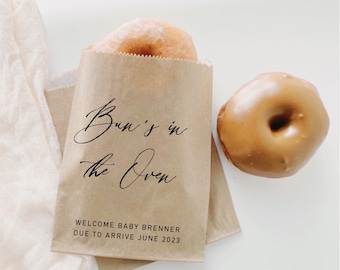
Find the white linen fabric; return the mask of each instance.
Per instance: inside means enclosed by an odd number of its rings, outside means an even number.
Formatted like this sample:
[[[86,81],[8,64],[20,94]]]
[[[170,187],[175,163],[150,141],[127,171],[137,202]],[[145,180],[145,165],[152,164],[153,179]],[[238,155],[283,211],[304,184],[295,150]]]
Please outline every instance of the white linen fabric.
[[[36,3],[32,0],[0,0],[0,168],[0,269],[98,269],[95,257],[56,253],[50,252],[56,196],[61,158],[58,141],[56,136],[43,92],[48,80],[48,60],[42,21]]]

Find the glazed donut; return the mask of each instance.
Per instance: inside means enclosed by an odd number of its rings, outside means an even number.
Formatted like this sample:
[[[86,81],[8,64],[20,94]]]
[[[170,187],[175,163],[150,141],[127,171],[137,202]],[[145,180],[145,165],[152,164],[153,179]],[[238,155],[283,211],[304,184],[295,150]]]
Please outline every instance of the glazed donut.
[[[315,86],[304,80],[282,72],[273,72],[259,75],[239,89],[220,109],[217,119],[217,129],[222,148],[228,160],[242,171],[254,175],[271,178],[278,178],[291,176],[301,169],[309,160],[322,143],[328,133],[329,123],[329,117]]]
[[[124,52],[122,53],[141,55],[154,56],[166,58],[174,58],[186,60],[197,61],[197,57],[196,50],[191,37],[184,31],[178,27],[168,22],[159,19],[137,18],[130,22],[125,24],[110,34],[103,40],[92,47],[92,50],[96,51],[113,52]]]

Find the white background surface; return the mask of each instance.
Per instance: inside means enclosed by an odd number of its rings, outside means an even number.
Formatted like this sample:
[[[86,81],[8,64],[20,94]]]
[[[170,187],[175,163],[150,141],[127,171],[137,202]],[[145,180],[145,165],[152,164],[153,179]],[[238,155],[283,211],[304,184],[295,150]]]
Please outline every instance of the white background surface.
[[[255,270],[339,270],[339,244],[338,240],[339,220],[339,83],[338,0],[290,0],[286,1],[254,0],[228,0],[224,1],[184,0],[161,1],[149,0],[138,1],[128,0],[117,0],[113,1],[97,0],[76,1],[64,0],[53,1],[36,0],[45,25],[49,52],[51,78],[65,71],[76,68],[79,63],[81,50],[88,45],[99,41],[118,26],[137,17],[158,17],[171,21],[184,29],[192,35],[199,55],[209,58],[214,65],[213,122],[213,132],[216,138],[216,117],[219,109],[240,86],[260,73],[270,71],[284,71],[308,80],[316,85],[329,114],[331,122],[329,133],[325,141],[307,165],[294,176],[283,179],[267,179],[248,175],[239,171],[227,162],[219,147],[219,151],[236,211],[242,228],[242,233],[207,246],[205,263],[179,263],[157,262],[140,269],[181,269],[200,270],[204,269]]]

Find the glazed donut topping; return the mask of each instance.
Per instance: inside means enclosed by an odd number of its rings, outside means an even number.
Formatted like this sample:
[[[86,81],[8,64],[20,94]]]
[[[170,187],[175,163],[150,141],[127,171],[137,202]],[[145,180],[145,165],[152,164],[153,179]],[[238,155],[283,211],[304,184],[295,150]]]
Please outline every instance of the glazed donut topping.
[[[324,140],[327,134],[329,126],[329,116],[314,85],[304,80],[282,72],[273,72],[259,75],[239,89],[221,108],[217,120],[217,130],[222,147],[228,160],[242,171],[255,175],[274,178],[291,176],[301,169],[308,161]]]

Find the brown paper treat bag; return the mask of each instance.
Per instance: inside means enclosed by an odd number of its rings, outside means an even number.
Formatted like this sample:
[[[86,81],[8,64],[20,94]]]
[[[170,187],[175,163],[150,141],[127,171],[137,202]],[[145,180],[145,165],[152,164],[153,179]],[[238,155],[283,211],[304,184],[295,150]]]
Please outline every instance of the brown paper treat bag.
[[[57,199],[54,233],[52,241],[52,251],[84,254],[105,257],[146,260],[191,261],[202,261],[204,257],[210,186],[211,126],[211,98],[212,66],[184,61],[179,61],[119,54],[107,54],[84,51],[82,56],[77,83],[75,90],[65,146]]]
[[[217,240],[234,234],[241,231],[232,202],[226,180],[223,171],[214,140],[212,137],[211,152],[211,184],[206,242],[210,243]],[[63,151],[68,123],[74,91],[74,85],[76,81],[76,71],[71,71],[64,74],[53,81],[45,94],[56,130],[62,151]],[[122,269],[125,270],[134,269],[151,262],[145,261],[129,260],[98,257],[96,259],[100,270]]]

